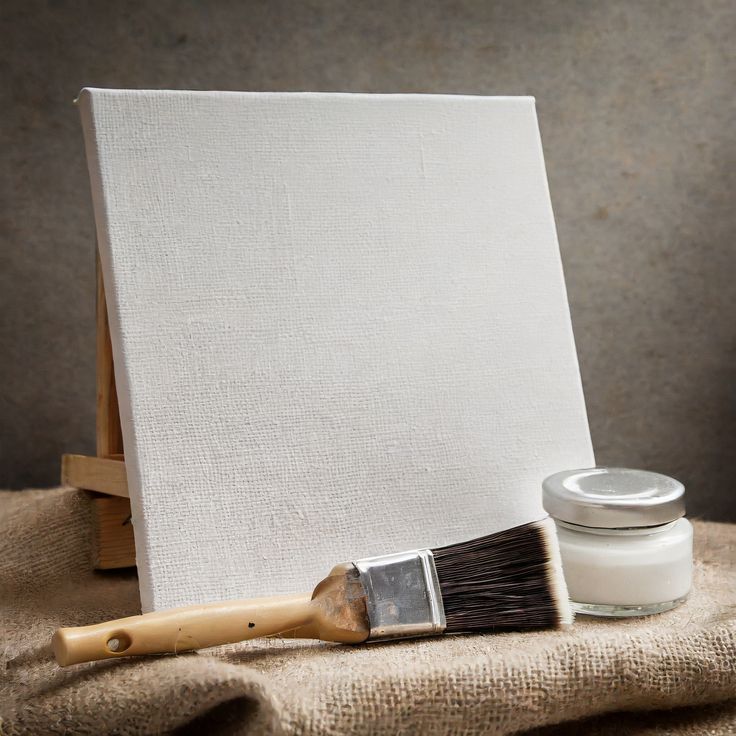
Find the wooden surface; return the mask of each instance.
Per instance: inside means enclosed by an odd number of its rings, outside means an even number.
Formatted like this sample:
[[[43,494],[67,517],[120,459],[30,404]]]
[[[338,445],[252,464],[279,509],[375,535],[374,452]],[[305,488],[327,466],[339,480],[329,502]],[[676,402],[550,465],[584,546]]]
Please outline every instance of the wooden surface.
[[[77,474],[70,485],[113,495],[95,497],[93,505],[94,512],[94,564],[97,569],[113,569],[135,566],[135,544],[128,493],[123,444],[104,284],[99,256],[97,252],[97,347],[96,372],[97,386],[96,415],[96,434],[97,458],[81,457],[69,461],[68,466]]]
[[[128,493],[127,476],[123,451],[123,445],[104,285],[98,253],[97,260],[96,346],[97,350],[96,369],[96,457],[68,454],[62,455],[61,470],[61,485],[92,491],[93,527],[93,564],[96,569],[113,569],[136,566],[134,537]]]
[[[93,564],[96,569],[114,569],[136,566],[134,534],[131,519],[130,501],[127,497],[127,484],[124,458],[120,455],[109,458],[104,458],[76,455],[63,455],[62,460],[62,484],[92,492],[93,536]]]
[[[296,638],[314,638],[333,642],[356,643],[365,641],[371,632],[366,607],[366,593],[352,565],[339,565],[310,593],[241,600],[233,600],[169,609],[87,626],[62,628],[57,630],[53,638],[54,655],[61,666],[130,655],[173,653],[231,643],[288,632]]]
[[[118,459],[69,454],[64,454],[62,458],[62,468],[61,483],[65,485],[115,496],[127,498],[128,494],[127,477],[125,463],[120,455]]]
[[[160,611],[87,626],[62,628],[56,631],[52,641],[55,658],[61,666],[131,655],[174,653],[231,643],[279,633],[284,630],[297,628],[312,621],[317,609],[313,604],[310,593],[240,601],[236,600]],[[365,640],[367,631],[357,640]]]
[[[129,502],[127,498],[101,495],[96,494],[93,500],[93,563],[96,569],[115,569],[136,566],[134,536]]]

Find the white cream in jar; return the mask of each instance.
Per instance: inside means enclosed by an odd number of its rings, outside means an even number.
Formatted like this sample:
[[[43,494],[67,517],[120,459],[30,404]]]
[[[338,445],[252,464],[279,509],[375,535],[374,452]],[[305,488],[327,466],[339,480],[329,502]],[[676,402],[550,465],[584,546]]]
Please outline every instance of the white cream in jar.
[[[544,507],[556,522],[563,568],[570,597],[577,612],[590,615],[622,617],[653,614],[668,610],[685,600],[692,583],[692,526],[684,516],[684,487],[678,480],[657,473],[623,468],[595,468],[560,472],[543,481]]]

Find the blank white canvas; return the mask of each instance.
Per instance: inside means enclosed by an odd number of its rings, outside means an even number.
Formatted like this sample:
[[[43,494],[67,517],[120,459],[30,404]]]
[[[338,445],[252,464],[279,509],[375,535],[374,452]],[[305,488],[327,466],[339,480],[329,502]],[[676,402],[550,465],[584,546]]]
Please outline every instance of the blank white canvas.
[[[144,611],[218,599],[309,590],[337,562],[410,548],[438,546],[469,539],[543,516],[539,483],[551,472],[594,464],[533,99],[415,95],[281,94],[87,89],[80,98],[111,329]]]

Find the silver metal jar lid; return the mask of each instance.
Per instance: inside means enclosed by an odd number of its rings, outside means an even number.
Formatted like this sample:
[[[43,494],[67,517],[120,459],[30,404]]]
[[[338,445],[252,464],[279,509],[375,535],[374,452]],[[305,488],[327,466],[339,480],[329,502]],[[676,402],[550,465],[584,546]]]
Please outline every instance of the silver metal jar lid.
[[[600,467],[559,472],[543,480],[543,504],[546,511],[553,517],[562,521],[583,526],[602,528],[626,528],[655,526],[671,522],[685,515],[684,485],[675,479],[658,473],[633,469]]]

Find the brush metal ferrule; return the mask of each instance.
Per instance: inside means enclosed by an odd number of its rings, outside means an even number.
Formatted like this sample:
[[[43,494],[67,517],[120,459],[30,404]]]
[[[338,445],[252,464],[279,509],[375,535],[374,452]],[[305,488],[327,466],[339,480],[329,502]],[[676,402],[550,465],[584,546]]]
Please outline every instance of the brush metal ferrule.
[[[443,632],[447,628],[440,587],[432,552],[426,549],[368,558],[353,562],[367,595],[367,610],[370,626],[369,640],[435,635]]]

